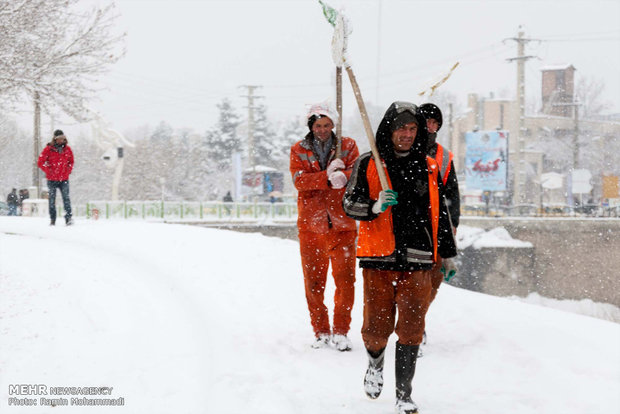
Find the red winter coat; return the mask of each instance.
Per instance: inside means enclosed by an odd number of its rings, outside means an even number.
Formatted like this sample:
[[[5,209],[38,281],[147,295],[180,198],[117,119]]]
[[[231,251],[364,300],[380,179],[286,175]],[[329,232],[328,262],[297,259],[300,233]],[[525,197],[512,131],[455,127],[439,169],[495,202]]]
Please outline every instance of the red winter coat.
[[[68,180],[74,164],[74,158],[71,148],[67,145],[63,148],[58,148],[51,144],[47,144],[47,145],[42,152],[38,160],[38,166],[46,175],[48,181],[64,181]]]
[[[331,228],[337,231],[357,231],[355,221],[345,215],[342,205],[342,200],[345,189],[333,189],[329,184],[326,171],[319,166],[318,157],[312,149],[312,134],[308,134],[307,138],[292,146],[290,157],[290,169],[295,187],[298,191],[298,230],[323,234],[327,233]],[[353,165],[359,154],[355,140],[343,136],[341,145],[342,153],[342,159],[346,168],[343,172],[346,176],[350,177]],[[335,144],[330,154],[328,165],[334,157]]]

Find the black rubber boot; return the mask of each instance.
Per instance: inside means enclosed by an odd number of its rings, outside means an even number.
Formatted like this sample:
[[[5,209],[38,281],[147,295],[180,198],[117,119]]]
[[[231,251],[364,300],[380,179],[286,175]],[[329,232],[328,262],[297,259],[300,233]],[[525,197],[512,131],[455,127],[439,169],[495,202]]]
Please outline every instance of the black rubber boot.
[[[382,390],[383,384],[383,373],[385,348],[378,353],[372,353],[367,350],[367,353],[369,361],[368,367],[364,379],[364,389],[368,397],[372,399],[378,398]]]
[[[397,414],[413,414],[418,413],[417,405],[411,400],[412,382],[414,376],[419,345],[403,345],[397,342],[396,344],[395,365],[396,389],[396,410]]]

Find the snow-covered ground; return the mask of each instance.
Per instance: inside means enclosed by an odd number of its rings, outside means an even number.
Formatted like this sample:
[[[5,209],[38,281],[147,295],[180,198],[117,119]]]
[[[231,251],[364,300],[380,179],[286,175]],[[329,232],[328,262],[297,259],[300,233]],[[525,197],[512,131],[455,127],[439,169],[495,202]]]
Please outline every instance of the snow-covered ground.
[[[45,219],[0,217],[0,413],[160,413],[369,414],[393,412],[394,395],[393,352],[394,335],[387,350],[386,387],[377,401],[366,399],[361,382],[367,364],[360,333],[362,314],[361,272],[358,279],[351,335],[354,351],[342,354],[332,349],[314,350],[309,347],[312,337],[304,295],[297,243],[260,235],[159,223],[108,221],[79,221],[75,227],[49,227]],[[416,372],[413,395],[423,414],[470,414],[492,413],[607,414],[620,412],[620,324],[560,310],[443,286],[427,317],[428,344]],[[14,384],[42,384],[48,387],[114,387],[110,396],[85,396],[89,398],[124,398],[122,407],[22,406],[9,405],[9,399],[37,398],[41,396],[9,394]],[[331,280],[326,297],[334,295]],[[44,395],[48,398],[72,397]]]

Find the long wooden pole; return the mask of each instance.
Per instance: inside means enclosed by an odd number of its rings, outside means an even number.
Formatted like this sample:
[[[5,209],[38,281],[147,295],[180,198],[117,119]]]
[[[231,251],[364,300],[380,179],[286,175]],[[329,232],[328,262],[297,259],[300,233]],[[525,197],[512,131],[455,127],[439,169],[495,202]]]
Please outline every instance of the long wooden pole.
[[[342,143],[341,145],[342,137],[342,125],[343,121],[342,116],[342,67],[337,65],[336,70],[336,106],[338,117],[338,121],[336,131],[337,144],[336,149],[335,158],[341,158],[341,151]]]
[[[389,186],[386,175],[381,163],[381,159],[377,148],[375,139],[364,102],[361,93],[360,89],[350,65],[346,67],[348,76],[350,80],[358,106],[362,119],[372,154],[375,161],[375,163],[383,191],[389,189]]]

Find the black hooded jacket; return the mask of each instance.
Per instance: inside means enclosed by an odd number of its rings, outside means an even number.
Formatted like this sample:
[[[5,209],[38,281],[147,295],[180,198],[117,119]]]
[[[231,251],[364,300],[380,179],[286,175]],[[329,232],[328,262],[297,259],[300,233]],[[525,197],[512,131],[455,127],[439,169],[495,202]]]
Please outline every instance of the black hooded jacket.
[[[370,258],[360,257],[360,267],[402,271],[430,269],[433,264],[423,260],[417,260],[412,252],[433,252],[432,228],[429,212],[430,201],[428,180],[429,174],[426,157],[427,134],[424,119],[412,104],[415,117],[419,127],[413,146],[407,155],[399,156],[395,153],[392,141],[392,127],[399,114],[399,106],[395,103],[388,108],[377,130],[376,137],[377,148],[381,157],[385,162],[393,190],[398,193],[398,204],[392,207],[393,230],[396,245],[394,253],[388,257]],[[370,200],[367,178],[367,170],[372,153],[365,153],[358,158],[344,196],[343,205],[345,213],[353,219],[365,221],[372,220],[379,216],[372,212],[372,207],[376,200]],[[443,185],[439,182],[440,215],[438,233],[438,252],[441,257],[448,258],[456,255],[456,248],[451,225],[443,195]]]

